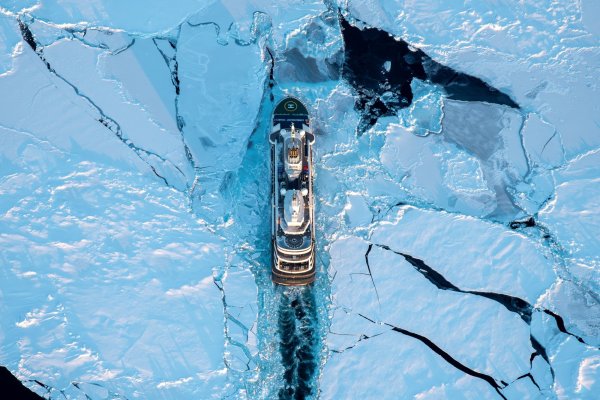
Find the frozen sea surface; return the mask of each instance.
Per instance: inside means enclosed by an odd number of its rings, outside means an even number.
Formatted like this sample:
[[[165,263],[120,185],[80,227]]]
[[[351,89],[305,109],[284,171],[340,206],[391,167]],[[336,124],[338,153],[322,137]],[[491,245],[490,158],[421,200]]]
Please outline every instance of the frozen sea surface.
[[[440,1],[178,1],[0,1],[0,315],[0,364],[37,394],[50,399],[290,399],[294,398],[543,399],[595,399],[600,388],[600,111],[598,79],[600,68],[600,9],[593,0],[444,2]],[[318,240],[318,282],[303,289],[275,287],[270,281],[268,130],[274,102],[289,94],[308,104],[316,136],[315,163]]]

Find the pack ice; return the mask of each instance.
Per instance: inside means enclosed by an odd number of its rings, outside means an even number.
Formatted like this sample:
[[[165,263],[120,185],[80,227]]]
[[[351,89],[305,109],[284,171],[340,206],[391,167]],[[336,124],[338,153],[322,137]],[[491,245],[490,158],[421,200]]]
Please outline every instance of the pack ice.
[[[264,0],[90,1],[0,0],[0,363],[34,392],[47,399],[186,399],[359,398],[394,399],[595,399],[600,389],[600,93],[600,9],[593,0],[444,2],[440,1],[268,1]],[[268,131],[273,104],[286,95],[297,96],[310,106],[316,138],[315,179],[319,271],[316,284],[305,291],[275,287],[270,280]],[[452,95],[447,86],[423,75],[406,77],[411,101],[392,108],[399,96],[384,78],[375,92],[356,85],[350,61],[341,20],[364,33],[373,28],[387,33],[410,50],[403,60],[379,54],[376,69],[385,78],[402,63],[415,66],[415,54],[426,54],[431,63],[474,78],[506,96],[518,107]],[[387,113],[370,114],[379,104],[387,106]]]

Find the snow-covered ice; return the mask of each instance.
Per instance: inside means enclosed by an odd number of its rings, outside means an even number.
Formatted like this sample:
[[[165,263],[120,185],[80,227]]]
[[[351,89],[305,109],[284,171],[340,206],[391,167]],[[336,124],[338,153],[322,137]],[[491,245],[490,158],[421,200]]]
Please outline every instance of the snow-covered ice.
[[[49,398],[89,399],[284,398],[419,398],[593,399],[600,383],[600,214],[600,111],[598,77],[600,69],[600,8],[595,1],[344,1],[184,0],[174,4],[158,1],[0,1],[0,315],[0,361],[30,389]],[[273,287],[269,275],[268,123],[273,103],[285,95],[296,95],[310,106],[315,137],[319,281],[306,291]],[[427,56],[425,68],[447,66],[511,100],[497,103],[452,97],[446,86],[417,73],[406,82],[413,100],[389,114],[364,115],[363,91],[349,75],[345,42],[339,18],[356,27],[382,29],[409,48],[403,60],[382,54],[375,69],[388,78],[399,62],[418,69],[415,53]],[[382,105],[398,98],[389,82],[380,82]]]
[[[181,194],[137,173],[88,161],[72,162],[60,158],[51,174],[36,181],[30,176],[12,180],[11,187],[27,191],[3,213],[0,237],[3,269],[2,306],[3,355],[11,369],[17,369],[22,378],[36,379],[57,390],[74,390],[70,382],[93,382],[125,397],[179,397],[223,387],[225,378],[223,360],[223,308],[212,276],[223,266],[222,241],[188,213]],[[31,152],[38,146],[24,145]],[[186,385],[168,384],[184,380]]]

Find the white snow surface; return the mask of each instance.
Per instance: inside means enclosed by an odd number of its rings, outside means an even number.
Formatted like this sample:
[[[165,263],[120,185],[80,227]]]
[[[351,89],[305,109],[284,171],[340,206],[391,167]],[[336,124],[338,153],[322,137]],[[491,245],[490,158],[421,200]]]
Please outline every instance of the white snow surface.
[[[187,212],[184,199],[179,193],[137,173],[89,161],[70,162],[63,153],[53,159],[56,165],[51,174],[42,177],[34,172],[13,174],[9,189],[21,193],[3,214],[0,237],[3,269],[2,303],[3,361],[23,378],[35,378],[58,390],[76,391],[70,384],[78,381],[99,383],[108,390],[132,398],[178,398],[223,389],[226,376],[223,361],[223,307],[212,276],[223,264],[223,242]],[[20,141],[25,153],[44,152],[44,148],[26,139]],[[166,383],[186,379],[186,385],[170,385]]]
[[[500,394],[487,382],[454,366],[414,334],[427,339],[466,369],[490,376],[508,399],[595,399],[600,381],[600,241],[600,111],[598,77],[600,69],[600,9],[595,1],[439,1],[377,0],[340,2],[234,0],[134,1],[0,0],[0,315],[0,362],[34,391],[52,399],[98,399],[277,398],[283,375],[278,340],[278,296],[269,280],[267,127],[273,101],[291,93],[308,103],[317,139],[315,146],[319,281],[314,290],[320,306],[318,335],[323,355],[313,383],[320,398],[497,399]],[[439,86],[413,79],[414,103],[394,116],[382,118],[364,135],[356,136],[355,92],[331,65],[341,67],[343,44],[334,6],[347,17],[387,31],[421,49],[438,62],[480,78],[508,94],[522,107],[518,110],[492,104],[449,100]],[[531,324],[523,316],[481,293],[512,296],[531,304]],[[458,290],[442,290],[396,251],[422,261]],[[20,35],[19,20],[30,28],[38,46],[36,54]],[[536,227],[510,229],[511,220],[535,219]],[[560,315],[570,335],[563,332],[545,309]],[[272,55],[276,88],[267,88]],[[537,353],[532,338],[543,346],[547,355]]]

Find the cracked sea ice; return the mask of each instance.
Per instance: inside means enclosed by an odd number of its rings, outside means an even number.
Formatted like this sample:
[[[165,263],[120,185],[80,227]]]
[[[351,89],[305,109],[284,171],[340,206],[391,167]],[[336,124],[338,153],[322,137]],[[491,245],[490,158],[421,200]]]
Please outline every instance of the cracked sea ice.
[[[37,392],[68,396],[168,398],[190,397],[271,398],[280,395],[286,371],[299,374],[298,362],[284,358],[311,341],[281,347],[280,316],[288,301],[269,285],[266,217],[259,211],[268,201],[259,179],[267,168],[260,158],[271,95],[298,94],[313,107],[317,135],[317,205],[322,272],[314,294],[318,308],[312,353],[318,365],[309,382],[322,399],[362,393],[367,397],[472,398],[511,398],[592,398],[598,386],[598,195],[598,91],[593,72],[598,66],[597,27],[590,2],[542,4],[515,2],[506,7],[484,3],[466,6],[443,3],[340,2],[343,14],[397,35],[442,64],[478,78],[512,96],[522,109],[449,99],[434,84],[413,82],[413,105],[381,119],[359,138],[354,134],[363,115],[355,109],[356,89],[340,75],[343,41],[333,3],[273,4],[264,1],[238,4],[185,1],[165,10],[157,2],[116,5],[97,1],[91,6],[3,2],[0,19],[2,33],[0,90],[11,95],[0,98],[0,166],[3,316],[0,332],[1,362],[23,379],[38,379],[50,389],[28,382]],[[534,308],[529,325],[522,310],[493,299],[496,294],[521,299]],[[444,290],[425,278],[417,259],[460,290]],[[16,18],[20,8],[34,6],[19,16],[32,35],[22,38]],[[268,86],[270,60],[267,45],[275,58],[274,89]],[[413,257],[404,258],[376,244]],[[364,257],[370,242],[369,269]],[[444,359],[436,346],[456,362]]]

